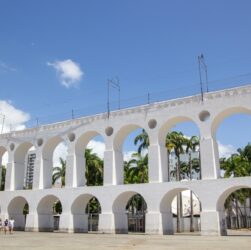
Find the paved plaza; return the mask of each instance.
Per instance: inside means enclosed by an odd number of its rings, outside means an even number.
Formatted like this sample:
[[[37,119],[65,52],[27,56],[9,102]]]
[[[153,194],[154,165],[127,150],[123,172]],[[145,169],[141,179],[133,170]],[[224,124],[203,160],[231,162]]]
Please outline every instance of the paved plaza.
[[[86,249],[90,250],[115,249],[125,250],[136,249],[145,249],[158,250],[162,249],[175,250],[219,250],[221,249],[234,250],[238,249],[243,250],[250,250],[251,244],[251,236],[250,232],[242,232],[242,236],[228,236],[224,237],[188,235],[176,235],[172,236],[154,235],[126,234],[115,235],[109,234],[78,234],[56,233],[40,233],[16,232],[12,235],[7,234],[5,235],[1,231],[0,238],[0,250],[24,250],[28,249],[37,250],[41,249],[52,250],[75,250]]]

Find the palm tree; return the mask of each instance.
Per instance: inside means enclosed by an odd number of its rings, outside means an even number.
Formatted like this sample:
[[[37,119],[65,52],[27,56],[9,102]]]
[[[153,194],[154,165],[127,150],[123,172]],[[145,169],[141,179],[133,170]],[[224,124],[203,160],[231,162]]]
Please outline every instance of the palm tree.
[[[192,157],[191,154],[196,151],[199,145],[199,138],[196,136],[192,136],[192,137],[186,140],[186,153],[190,154],[189,155],[189,174],[190,180],[192,180],[193,170],[194,168],[195,172],[199,172],[200,171],[200,163],[198,161],[192,161]],[[193,213],[193,194],[191,190],[190,191],[190,232],[194,232],[194,228]],[[199,164],[197,164],[195,163],[199,163]]]
[[[134,145],[138,145],[136,144],[140,143],[138,147],[138,152],[140,155],[143,149],[147,149],[150,144],[149,137],[145,130],[143,129],[142,128],[142,133],[136,136],[134,140]]]
[[[60,161],[60,165],[62,166],[58,167],[54,167],[53,170],[52,180],[52,184],[55,184],[56,180],[61,179],[61,186],[65,186],[65,181],[66,165],[66,160],[65,160],[60,157],[59,159]]]
[[[172,150],[173,150],[177,158],[176,173],[176,181],[180,181],[181,179],[180,167],[181,165],[180,157],[184,152],[184,148],[186,141],[186,140],[182,132],[172,131],[172,132],[167,134],[166,140],[166,144],[170,147],[172,146]],[[181,232],[180,223],[180,221],[182,213],[182,200],[181,193],[178,193],[177,196],[177,232]]]
[[[244,157],[243,151],[239,150],[241,152],[240,156],[239,154],[232,154],[228,159],[224,158],[220,159],[220,165],[221,169],[225,171],[224,173],[224,177],[226,178],[233,177],[237,177],[248,176],[250,175],[249,171],[250,167],[250,162],[249,162],[247,157]],[[242,211],[239,209],[238,202],[242,203],[243,201],[243,197],[239,197],[243,195],[242,192],[241,192],[236,191],[230,195],[229,200],[226,201],[225,204],[231,206],[231,202],[236,205],[235,206],[237,222],[238,229],[240,225],[239,220],[239,211]],[[230,206],[228,210],[232,210],[230,208]]]
[[[148,154],[147,154],[144,156],[138,153],[134,153],[133,155],[132,153],[132,159],[131,159],[127,162],[125,162],[125,184],[142,183],[147,183],[148,181]]]
[[[88,147],[85,151],[86,167],[85,178],[86,176],[86,185],[89,186],[95,186],[102,185],[103,183],[103,160],[102,160],[94,153],[92,153],[92,149],[88,149]]]
[[[221,158],[220,161],[220,166],[223,171],[224,169],[224,177],[227,178],[232,177],[236,177],[249,176],[249,167],[250,163],[244,158],[240,155],[236,154],[232,154],[228,159],[224,158]]]

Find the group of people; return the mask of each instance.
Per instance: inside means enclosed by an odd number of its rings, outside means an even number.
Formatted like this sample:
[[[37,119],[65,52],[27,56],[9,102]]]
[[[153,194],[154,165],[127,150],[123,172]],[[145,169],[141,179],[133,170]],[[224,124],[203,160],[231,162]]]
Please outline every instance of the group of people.
[[[10,220],[6,219],[5,219],[3,223],[1,217],[0,220],[0,231],[4,230],[5,235],[8,230],[11,235],[13,233],[14,225],[14,219],[12,218],[8,219]]]

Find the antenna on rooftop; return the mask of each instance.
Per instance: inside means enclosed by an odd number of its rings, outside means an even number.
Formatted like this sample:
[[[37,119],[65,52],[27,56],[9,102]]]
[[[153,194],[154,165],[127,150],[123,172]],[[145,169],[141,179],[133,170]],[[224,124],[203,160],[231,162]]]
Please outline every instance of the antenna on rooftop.
[[[107,99],[107,107],[108,119],[110,115],[110,88],[116,89],[118,92],[118,109],[120,109],[120,85],[119,78],[117,77],[114,79],[108,79],[107,82],[107,90],[108,94]]]
[[[207,70],[207,66],[205,62],[205,59],[203,54],[202,54],[198,56],[198,63],[199,71],[200,83],[201,97],[202,101],[204,100],[203,85],[202,74],[202,70],[204,71],[205,75],[206,92],[210,91],[208,89],[208,79]]]

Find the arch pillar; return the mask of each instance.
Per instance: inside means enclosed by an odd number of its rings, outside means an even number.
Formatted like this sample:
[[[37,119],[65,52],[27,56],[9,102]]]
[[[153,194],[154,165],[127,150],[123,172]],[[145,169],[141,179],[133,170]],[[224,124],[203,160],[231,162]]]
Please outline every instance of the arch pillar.
[[[7,164],[6,165],[6,169],[5,186],[5,191],[13,191],[15,187],[14,184],[15,184],[14,181],[15,180],[14,177],[14,165],[15,165],[13,152],[9,152],[9,159]]]
[[[26,219],[26,224],[25,231],[32,232],[37,232],[39,231],[38,224],[38,216],[37,211],[36,211],[32,210],[34,211],[29,211],[29,214],[27,214]]]
[[[115,233],[115,227],[114,216],[113,212],[102,212],[99,216],[99,222],[98,231],[102,233]]]
[[[32,189],[36,190],[37,189],[42,189],[44,188],[43,177],[43,165],[42,150],[40,148],[36,148],[36,156],[34,170],[33,180],[33,184]]]
[[[148,167],[149,175],[149,183],[155,183],[164,182],[168,180],[168,173],[167,168],[168,170],[167,161],[167,152],[166,147],[157,143],[155,144],[150,144],[148,148],[148,159],[149,163]]]
[[[146,213],[146,219],[145,232],[148,234],[157,234],[172,235],[174,234],[173,221],[173,215],[171,211],[169,212],[150,211]]]
[[[164,145],[158,141],[158,130],[151,130],[147,131],[149,138],[150,144],[148,147],[148,167],[149,179],[149,183],[159,183],[168,181],[168,168],[167,163],[168,165],[167,156],[167,150],[165,146],[166,145]]]
[[[106,145],[104,155],[104,177],[103,181],[104,185],[116,185],[123,184],[124,180],[123,159],[123,152],[119,149],[115,149],[113,146],[113,139],[109,137],[106,137],[105,143]]]
[[[219,155],[217,142],[214,135],[211,133],[210,124],[205,125],[207,126],[202,126],[200,130],[200,135],[201,133],[200,140],[200,145],[201,175],[203,180],[210,179],[216,179],[220,177],[219,162]]]
[[[212,211],[208,210],[210,211],[203,211],[200,213],[201,219],[201,235],[214,235],[216,236],[227,235],[227,230],[224,212],[222,211]]]
[[[68,146],[68,153],[66,159],[66,187],[70,188],[71,187],[75,187],[84,186],[86,182],[85,175],[85,160],[84,153],[81,154],[81,155],[76,152],[75,145],[74,143],[69,143]]]

